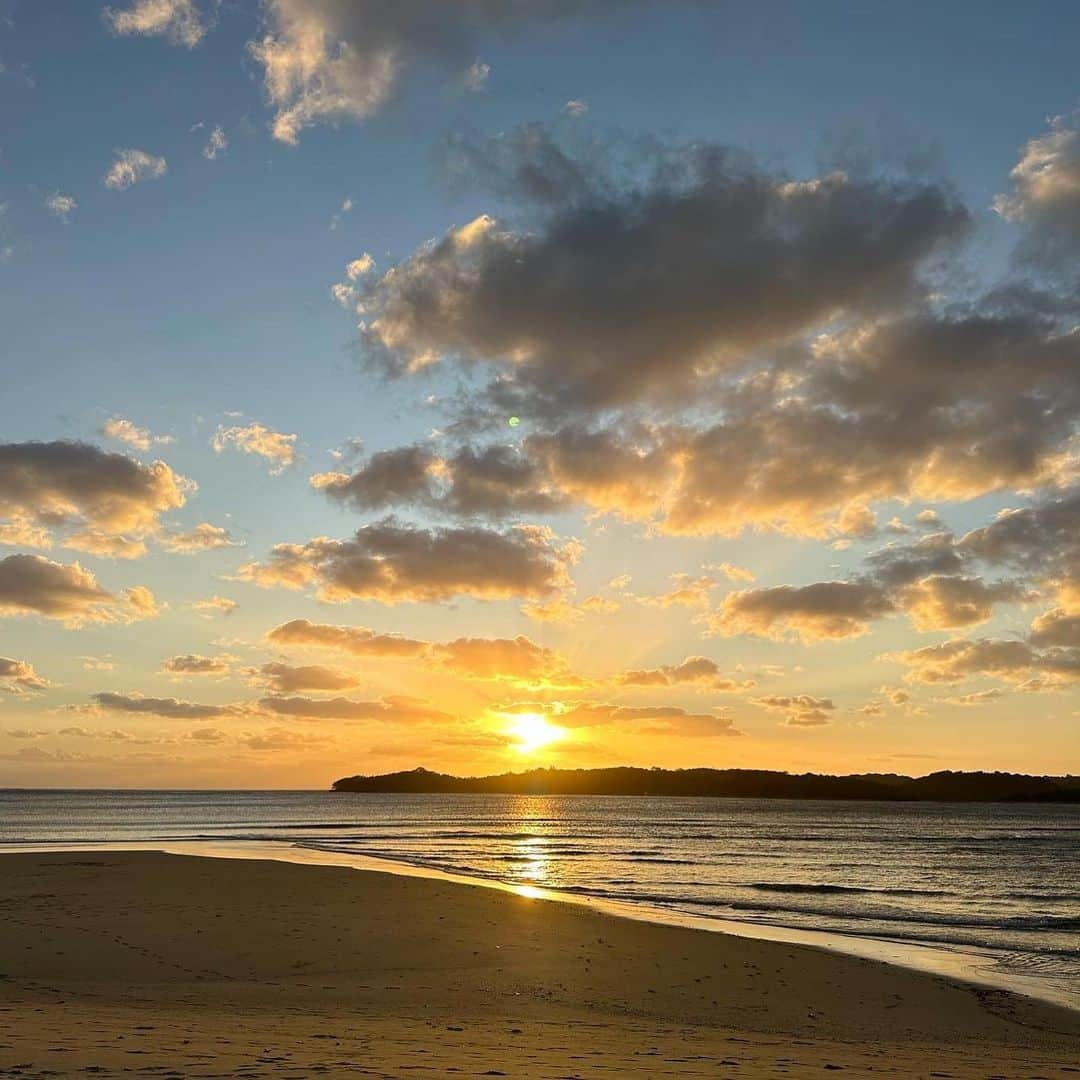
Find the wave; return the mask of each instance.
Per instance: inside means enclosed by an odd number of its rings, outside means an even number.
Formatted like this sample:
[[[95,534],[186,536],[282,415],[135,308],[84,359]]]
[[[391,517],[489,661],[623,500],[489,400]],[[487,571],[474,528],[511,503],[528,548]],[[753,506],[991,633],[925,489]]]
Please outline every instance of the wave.
[[[932,890],[913,888],[880,888],[849,886],[830,884],[767,882],[756,882],[745,886],[759,891],[785,893],[836,894],[871,894],[895,896],[918,896],[941,897],[955,895],[954,893],[944,890]]]

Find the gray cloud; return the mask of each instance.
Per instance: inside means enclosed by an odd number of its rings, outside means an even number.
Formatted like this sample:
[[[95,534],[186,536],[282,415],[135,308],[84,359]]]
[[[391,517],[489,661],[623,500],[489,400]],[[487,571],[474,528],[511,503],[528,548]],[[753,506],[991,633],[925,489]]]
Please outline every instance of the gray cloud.
[[[267,640],[274,644],[334,649],[358,656],[387,657],[414,657],[426,651],[428,643],[395,635],[378,633],[364,627],[344,627],[313,623],[305,619],[298,619],[279,625],[267,634]]]
[[[831,581],[802,586],[785,585],[730,592],[709,617],[709,627],[714,632],[726,635],[744,634],[781,639],[790,633],[796,635],[806,642],[857,636],[866,632],[871,622],[895,611],[895,602],[881,586],[871,581]]]
[[[360,681],[356,676],[319,665],[307,665],[295,666],[280,662],[271,662],[249,671],[251,676],[265,685],[275,695],[296,693],[306,691],[335,691],[351,689],[359,685]]]
[[[248,46],[254,58],[263,66],[267,98],[274,109],[273,136],[288,144],[296,144],[303,129],[317,123],[364,119],[380,110],[393,96],[403,75],[420,65],[456,71],[465,84],[476,88],[477,74],[488,68],[476,59],[478,44],[490,34],[517,30],[532,24],[633,7],[646,0],[456,0],[452,3],[391,3],[386,0],[265,0],[265,35]]]
[[[1025,232],[1017,251],[1022,261],[1037,268],[1064,271],[1066,283],[1080,281],[1077,261],[1080,256],[1080,110],[1071,114],[1054,117],[1047,132],[1028,141],[1023,148],[1019,162],[1012,171],[1013,192],[998,197],[994,206],[1004,217],[1023,224]]]
[[[79,441],[0,443],[0,527],[6,522],[14,542],[29,546],[50,546],[55,532],[69,525],[77,530],[64,537],[65,546],[107,556],[133,557],[145,553],[144,539],[159,532],[161,514],[182,506],[193,485],[160,461],[144,464],[124,454],[109,452]]]
[[[72,628],[91,623],[128,622],[157,615],[159,611],[155,598],[148,588],[138,586],[125,590],[119,595],[108,592],[98,584],[94,575],[79,565],[58,563],[39,556],[20,554],[0,559],[0,616],[36,614],[61,621]]]
[[[173,43],[191,48],[200,43],[208,28],[207,20],[192,0],[135,0],[129,7],[119,10],[107,7],[103,10],[103,17],[112,31],[120,36],[162,36]]]
[[[534,197],[543,170],[548,211],[532,228],[512,229],[485,217],[452,231],[361,290],[360,304],[368,353],[394,372],[416,370],[448,357],[499,364],[494,397],[513,411],[514,400],[526,402],[531,414],[554,415],[685,395],[747,350],[782,341],[838,314],[881,310],[913,295],[919,262],[967,227],[967,213],[940,187],[887,180],[851,180],[840,173],[802,184],[766,174],[745,158],[717,146],[656,147],[645,175],[596,177],[561,152],[539,128],[525,144],[551,150],[531,153],[528,183],[514,181]],[[501,151],[500,141],[474,149],[473,158]]]
[[[192,719],[211,719],[233,714],[236,708],[230,706],[221,706],[198,704],[172,698],[149,697],[138,694],[126,694],[111,692],[101,692],[92,695],[92,701],[99,707],[107,710],[135,714],[149,715],[169,719],[187,720]]]
[[[395,723],[439,722],[454,720],[452,716],[435,708],[421,699],[402,696],[390,696],[377,701],[359,701],[347,698],[317,699],[295,696],[291,697],[269,696],[260,700],[259,704],[264,710],[278,715],[307,720],[333,720],[356,721],[373,720]]]
[[[538,526],[520,526],[504,531],[464,527],[428,530],[399,524],[390,519],[360,528],[351,540],[316,539],[301,545],[277,544],[266,563],[250,563],[240,569],[239,576],[264,587],[314,588],[320,598],[334,603],[363,598],[390,604],[405,602],[439,602],[462,596],[489,599],[520,597],[531,599],[555,595],[568,587],[567,567],[577,553],[573,544],[560,544],[550,531]]]
[[[49,681],[38,674],[29,662],[4,657],[0,657],[0,687],[16,693],[27,691],[39,691],[47,689],[51,686]]]
[[[623,672],[616,680],[619,685],[630,687],[644,687],[690,685],[702,690],[725,692],[732,692],[748,689],[756,685],[753,679],[741,679],[724,673],[713,660],[700,656],[690,656],[678,664],[649,669],[634,669]]]
[[[213,657],[194,654],[182,654],[167,659],[162,666],[163,671],[176,675],[222,675],[229,672],[232,657]]]
[[[830,715],[836,708],[834,702],[827,698],[817,698],[807,694],[777,695],[765,696],[753,699],[754,703],[765,709],[782,712],[784,716],[783,725],[793,727],[815,727],[824,726],[830,723]]]

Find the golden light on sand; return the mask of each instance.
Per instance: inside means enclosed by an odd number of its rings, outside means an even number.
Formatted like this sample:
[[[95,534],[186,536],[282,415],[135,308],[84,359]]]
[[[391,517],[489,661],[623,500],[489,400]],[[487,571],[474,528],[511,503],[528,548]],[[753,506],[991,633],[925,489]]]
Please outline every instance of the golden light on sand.
[[[506,732],[516,741],[516,749],[521,753],[532,753],[549,745],[563,736],[564,730],[551,724],[543,714],[534,712],[514,714],[510,719],[510,725]]]

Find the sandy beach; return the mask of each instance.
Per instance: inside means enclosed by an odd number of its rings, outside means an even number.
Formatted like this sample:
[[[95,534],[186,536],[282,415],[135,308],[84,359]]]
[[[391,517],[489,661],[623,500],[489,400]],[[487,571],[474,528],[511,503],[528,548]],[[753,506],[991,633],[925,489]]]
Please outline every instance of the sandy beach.
[[[620,919],[572,905],[530,899],[479,887],[348,869],[139,853],[5,854],[0,875],[0,1075],[327,1076],[706,1077],[799,1077],[840,1070],[852,1076],[1019,1078],[1080,1076],[1080,1014],[1007,994],[816,949]]]

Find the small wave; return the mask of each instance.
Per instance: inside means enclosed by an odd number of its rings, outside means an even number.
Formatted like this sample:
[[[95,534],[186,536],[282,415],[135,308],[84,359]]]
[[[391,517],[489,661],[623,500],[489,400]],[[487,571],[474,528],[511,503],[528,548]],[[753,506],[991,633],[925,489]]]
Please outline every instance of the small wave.
[[[759,882],[750,884],[746,887],[761,891],[784,893],[835,894],[871,894],[893,896],[924,896],[939,897],[955,895],[945,890],[927,890],[915,888],[877,888],[808,883]]]

